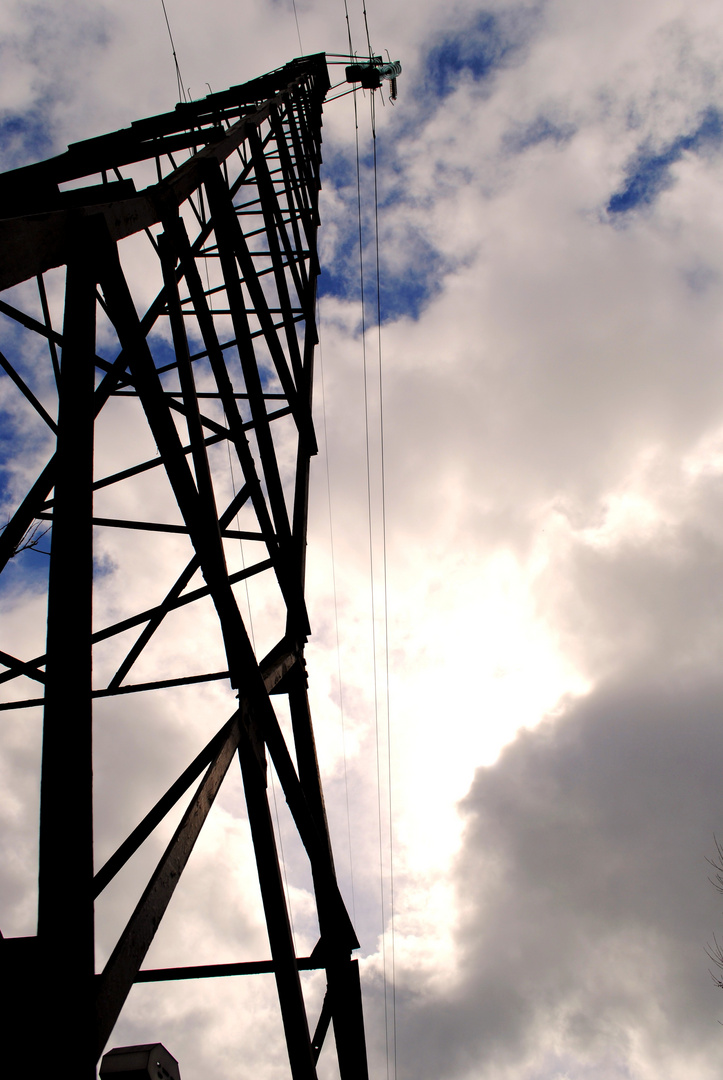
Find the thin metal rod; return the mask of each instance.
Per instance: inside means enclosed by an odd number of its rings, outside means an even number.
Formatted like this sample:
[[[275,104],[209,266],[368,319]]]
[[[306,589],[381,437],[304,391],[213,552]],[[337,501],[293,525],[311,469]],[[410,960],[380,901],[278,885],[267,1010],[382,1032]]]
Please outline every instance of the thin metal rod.
[[[0,365],[51,430],[53,433],[57,433],[57,426],[56,424],[15,369],[8,361],[4,355],[0,352]]]
[[[211,763],[204,778],[148,884],[125,929],[121,935],[98,981],[97,997],[98,1021],[98,1054],[102,1051],[132,986],[141,964],[152,942],[161,919],[169,903],[232,759],[241,736],[241,723],[238,715],[231,725],[220,749]]]
[[[193,966],[157,969],[141,969],[135,979],[135,983],[149,983],[154,982],[226,977],[260,974],[274,974],[275,966],[272,960],[266,961],[251,961],[225,964]],[[310,957],[296,958],[297,971],[317,970],[324,965]]]

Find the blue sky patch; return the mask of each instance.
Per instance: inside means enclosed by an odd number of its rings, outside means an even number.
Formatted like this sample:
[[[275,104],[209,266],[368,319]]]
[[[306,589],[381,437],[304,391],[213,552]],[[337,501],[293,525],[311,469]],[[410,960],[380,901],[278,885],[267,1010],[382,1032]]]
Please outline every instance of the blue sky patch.
[[[53,143],[50,133],[47,116],[43,114],[42,110],[38,109],[22,114],[10,114],[0,117],[0,172],[37,162],[53,154]]]
[[[37,547],[23,546],[10,561],[6,569],[0,577],[0,595],[4,598],[11,597],[20,589],[42,589],[46,586],[49,563],[48,555],[50,540],[49,534],[43,535],[49,523],[36,523],[34,525],[35,532],[31,530],[24,539],[23,544],[28,545],[36,543]],[[7,416],[3,413],[0,440],[0,508],[0,531],[6,526],[19,501],[17,493],[12,491],[12,477],[8,470],[8,466],[17,456],[14,447],[14,431],[10,428],[6,429]]]
[[[439,290],[443,271],[443,260],[416,224],[416,215],[409,221],[403,211],[408,198],[403,185],[397,182],[398,166],[395,141],[380,134],[377,139],[380,185],[379,194],[381,314],[383,323],[405,316],[416,319]],[[327,191],[334,189],[340,200],[331,202],[328,211],[322,201],[322,225],[328,227],[331,244],[323,237],[321,246],[322,268],[318,283],[319,298],[332,297],[359,304],[361,295],[360,278],[358,205],[356,166],[353,150],[346,155],[334,151],[324,162],[323,187]],[[365,321],[368,328],[377,324],[376,253],[374,239],[374,204],[373,163],[370,153],[360,158]],[[395,218],[385,214],[391,207],[401,206],[402,213]],[[368,150],[368,137],[365,133],[362,144]]]
[[[430,248],[422,257],[399,268],[382,265],[380,269],[380,282],[381,318],[383,324],[405,316],[416,320],[441,287],[442,269],[440,256]],[[318,294],[320,298],[331,297],[360,302],[360,286],[358,248],[342,266],[337,264],[335,270],[323,269],[318,281]],[[364,274],[364,297],[365,319],[367,328],[377,324],[376,264],[374,251],[369,247],[365,253]]]
[[[441,99],[452,93],[463,75],[471,76],[476,83],[487,79],[494,71],[508,63],[528,39],[532,25],[537,21],[536,9],[532,7],[522,8],[512,9],[502,14],[480,10],[469,24],[461,28],[455,33],[444,36],[440,42],[432,47],[427,55],[425,69],[425,82],[428,89],[434,91]]]
[[[671,168],[687,151],[699,154],[720,148],[723,138],[723,114],[713,106],[704,112],[698,125],[691,134],[679,136],[660,152],[654,153],[642,148],[629,167],[624,187],[612,196],[607,206],[608,214],[623,214],[638,207],[652,204],[662,192],[673,185]]]
[[[48,554],[50,543],[50,535],[40,538],[37,550],[22,550],[9,562],[0,577],[0,598],[9,606],[19,594],[29,592],[43,592],[47,587],[50,560]]]
[[[382,323],[405,316],[417,319],[439,289],[443,272],[441,256],[417,234],[409,238],[409,247],[415,258],[405,258],[402,265],[391,265],[384,258],[384,241],[381,245],[380,288]],[[359,303],[361,295],[358,238],[358,223],[350,212],[348,223],[348,234],[340,238],[332,260],[324,263],[318,282],[319,298],[332,297]],[[365,320],[367,327],[377,325],[376,258],[371,224],[365,223],[363,263]]]
[[[382,323],[404,316],[418,319],[425,308],[440,290],[444,271],[444,261],[439,253],[417,236],[413,239],[412,246],[415,257],[413,261],[407,260],[403,266],[399,268],[382,264],[380,278]]]

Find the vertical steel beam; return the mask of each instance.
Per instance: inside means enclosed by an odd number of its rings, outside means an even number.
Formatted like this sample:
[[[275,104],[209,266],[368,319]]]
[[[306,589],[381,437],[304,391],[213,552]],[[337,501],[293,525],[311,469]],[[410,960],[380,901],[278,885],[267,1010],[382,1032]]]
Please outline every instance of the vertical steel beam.
[[[278,993],[293,1080],[316,1080],[316,1071],[296,960],[267,795],[266,780],[250,742],[241,743],[239,753],[246,801],[261,890]]]
[[[78,1076],[94,1076],[93,997],[94,966],[91,651],[93,551],[92,532],[96,278],[93,270],[97,223],[91,218],[79,236],[67,267],[63,344],[58,387],[59,407],[47,622],[47,655],[40,808],[38,934],[42,963],[41,992],[45,999],[44,1038],[51,1044],[61,1039],[78,1046],[82,1059]]]
[[[327,974],[329,990],[332,1001],[332,1014],[341,1080],[368,1080],[368,1069],[358,960],[348,960],[344,963],[330,964],[327,968]]]
[[[328,995],[337,1049],[341,1080],[366,1080],[368,1073],[365,1036],[358,968],[358,962],[350,958],[348,942],[327,888],[318,873],[313,873],[322,944],[327,976]],[[289,693],[294,739],[300,779],[309,805],[321,834],[326,839],[329,868],[333,874],[333,862],[311,718],[303,675],[297,672]]]

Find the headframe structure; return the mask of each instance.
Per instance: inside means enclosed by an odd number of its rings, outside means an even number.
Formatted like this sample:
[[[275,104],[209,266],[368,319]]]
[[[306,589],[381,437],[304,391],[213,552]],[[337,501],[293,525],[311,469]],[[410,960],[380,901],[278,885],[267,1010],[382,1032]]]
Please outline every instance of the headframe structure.
[[[311,1080],[328,1027],[333,1024],[341,1080],[365,1080],[368,1076],[355,933],[337,885],[308,702],[303,651],[309,632],[304,590],[310,459],[317,450],[311,414],[315,321],[321,110],[329,82],[324,53],[294,60],[272,73],[111,134],[71,145],[66,154],[0,175],[0,362],[6,394],[11,392],[21,459],[0,489],[12,511],[0,537],[0,571],[6,574],[49,546],[48,577],[33,589],[48,596],[33,627],[0,642],[2,709],[42,718],[37,936],[0,939],[12,1028],[19,1043],[43,1028],[45,1045],[73,1045],[78,1076],[91,1077],[134,982],[274,972],[293,1080]],[[234,756],[239,762],[271,953],[269,961],[144,971],[143,961]],[[232,706],[209,730],[207,743],[100,868],[93,864],[93,707],[137,708],[138,696],[199,686],[225,687]],[[311,867],[319,927],[319,942],[308,958],[295,955],[267,791],[267,753],[271,758]],[[179,823],[103,968],[95,973],[94,901],[196,783]],[[262,582],[272,646],[258,660],[242,612],[247,583]],[[310,1029],[298,971],[324,967],[327,987],[319,1019]],[[108,551],[116,561],[113,597],[103,596]],[[215,625],[214,645],[197,643],[195,626]],[[288,697],[287,721],[280,723],[271,696]]]

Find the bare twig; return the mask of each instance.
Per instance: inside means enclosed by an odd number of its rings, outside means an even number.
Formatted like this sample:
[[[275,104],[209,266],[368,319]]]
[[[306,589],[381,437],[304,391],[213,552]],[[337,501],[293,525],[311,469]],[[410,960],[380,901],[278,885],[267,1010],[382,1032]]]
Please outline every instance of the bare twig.
[[[717,854],[715,858],[706,860],[713,869],[714,875],[709,877],[709,881],[719,893],[723,894],[723,844],[714,836]],[[706,946],[706,952],[709,958],[719,970],[723,972],[723,944],[719,942],[714,933],[713,938],[713,944]],[[711,977],[716,985],[723,990],[723,979],[715,972],[709,969]]]
[[[35,521],[26,532],[22,539],[13,552],[11,557],[15,557],[19,553],[26,550],[35,550],[42,554],[49,555],[50,553],[38,547],[39,542],[45,537],[50,530],[50,525],[43,527],[42,521]],[[0,528],[0,532],[4,530],[9,522]]]

